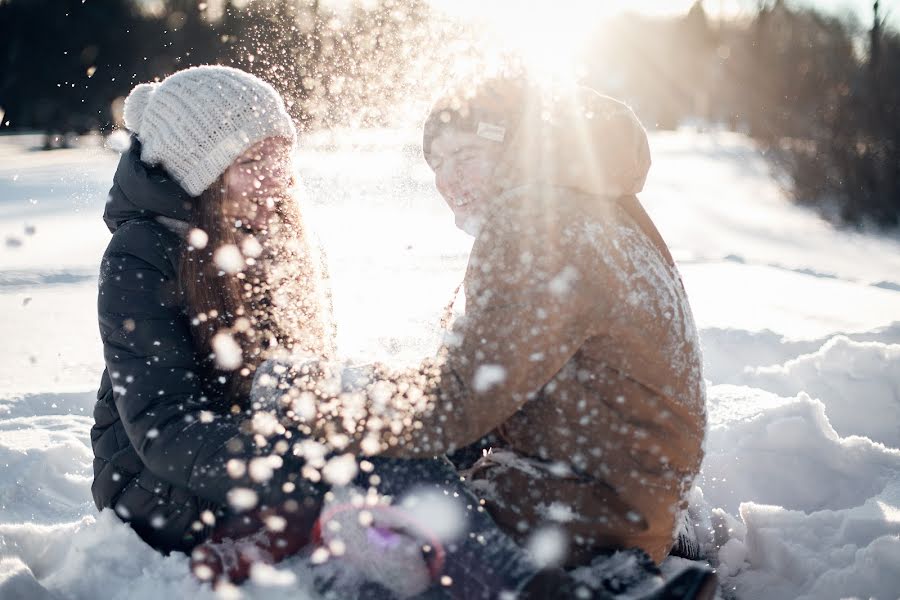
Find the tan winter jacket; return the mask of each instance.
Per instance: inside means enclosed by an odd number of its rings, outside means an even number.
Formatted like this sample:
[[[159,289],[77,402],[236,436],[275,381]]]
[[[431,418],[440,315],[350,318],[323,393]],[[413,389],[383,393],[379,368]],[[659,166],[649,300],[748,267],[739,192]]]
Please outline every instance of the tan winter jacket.
[[[557,111],[564,116],[520,131],[498,173],[506,190],[494,202],[473,248],[464,281],[466,305],[436,363],[414,372],[381,374],[364,399],[351,402],[355,410],[342,410],[343,421],[321,417],[314,431],[327,440],[342,432],[356,441],[346,449],[408,457],[434,456],[472,443],[496,429],[511,452],[547,465],[550,472],[502,466],[485,469],[474,484],[484,489],[490,511],[504,528],[523,537],[541,521],[555,520],[569,531],[574,542],[571,564],[584,560],[597,549],[639,546],[660,562],[671,548],[676,515],[700,466],[705,425],[705,402],[698,337],[680,276],[664,244],[633,194],[641,189],[650,163],[646,135],[628,107],[597,94],[580,100],[575,109]],[[545,112],[540,105],[528,110]]]

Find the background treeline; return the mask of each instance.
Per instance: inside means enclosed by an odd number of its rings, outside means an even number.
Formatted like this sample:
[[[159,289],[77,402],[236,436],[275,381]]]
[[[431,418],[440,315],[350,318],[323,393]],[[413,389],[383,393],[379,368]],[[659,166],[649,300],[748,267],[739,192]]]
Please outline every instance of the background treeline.
[[[276,85],[296,118],[309,126],[341,124],[351,126],[383,124],[397,117],[389,109],[402,104],[403,94],[447,75],[436,70],[433,51],[442,35],[424,0],[372,0],[340,3],[309,0],[0,0],[0,104],[11,129],[47,131],[49,144],[67,141],[61,134],[108,130],[121,120],[121,102],[135,83],[161,78],[191,65],[215,63],[236,66],[257,74]]]
[[[588,79],[597,87],[628,99],[646,123],[669,129],[690,120],[745,132],[762,144],[787,170],[797,202],[816,206],[829,219],[842,223],[896,226],[900,217],[900,34],[885,27],[879,1],[874,2],[875,21],[868,25],[824,15],[808,8],[793,7],[782,0],[762,0],[751,18],[738,21],[710,20],[699,1],[682,19],[664,20],[626,16],[594,37],[595,42],[586,50]]]
[[[417,120],[412,100],[426,100],[464,65],[474,66],[477,52],[460,28],[436,15],[425,0],[359,0],[352,2],[307,0],[0,0],[0,103],[2,130],[45,130],[49,146],[66,133],[111,129],[120,117],[122,98],[135,83],[163,76],[189,65],[216,62],[250,70],[273,82],[285,96],[296,118],[310,127],[380,125]],[[699,0],[685,17],[664,19],[627,15],[600,24],[581,55],[588,84],[632,103],[648,127],[671,128],[689,122],[747,132],[787,168],[797,201],[813,205],[836,222],[896,226],[900,217],[900,35],[884,26],[877,1],[874,23],[863,24],[824,15],[777,0],[759,0],[751,17],[728,21],[709,18]]]

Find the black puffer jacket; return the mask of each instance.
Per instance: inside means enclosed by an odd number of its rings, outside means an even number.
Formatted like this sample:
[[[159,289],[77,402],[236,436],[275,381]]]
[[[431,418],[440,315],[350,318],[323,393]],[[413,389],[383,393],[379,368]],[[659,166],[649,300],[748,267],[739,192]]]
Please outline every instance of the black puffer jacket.
[[[106,365],[96,403],[91,438],[95,458],[92,491],[97,508],[111,507],[151,545],[162,551],[190,549],[209,535],[209,527],[196,529],[200,514],[207,509],[220,515],[228,511],[228,493],[236,487],[254,490],[260,505],[273,505],[291,498],[311,507],[316,506],[323,490],[298,477],[302,460],[289,454],[283,457],[284,465],[265,483],[254,482],[247,474],[232,478],[226,471],[226,464],[232,457],[243,461],[273,453],[280,436],[270,437],[268,446],[261,447],[240,426],[246,415],[230,415],[218,379],[223,373],[215,372],[193,346],[189,318],[175,279],[183,245],[181,237],[157,221],[158,215],[184,221],[190,216],[191,198],[161,170],[141,164],[139,142],[135,139],[132,148],[121,158],[103,217],[113,235],[102,260],[99,282],[98,315]],[[282,491],[287,480],[296,482],[290,494]],[[280,452],[289,446],[282,442]]]

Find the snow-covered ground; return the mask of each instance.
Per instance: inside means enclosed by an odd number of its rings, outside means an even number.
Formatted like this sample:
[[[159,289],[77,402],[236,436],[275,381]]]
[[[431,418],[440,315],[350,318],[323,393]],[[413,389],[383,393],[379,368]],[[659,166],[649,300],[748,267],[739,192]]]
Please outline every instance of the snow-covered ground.
[[[709,386],[709,432],[703,473],[694,491],[691,512],[710,560],[719,567],[725,598],[760,599],[871,597],[886,600],[900,598],[900,244],[896,239],[836,231],[806,211],[788,204],[764,160],[748,140],[731,134],[653,134],[654,165],[643,200],[678,258],[702,335]],[[95,316],[96,268],[109,236],[100,217],[117,156],[94,139],[77,149],[36,153],[37,138],[0,136],[0,303],[4,337],[0,370],[0,598],[208,598],[216,596],[190,577],[186,557],[156,555],[110,513],[97,514],[90,497],[92,455],[89,442],[93,396],[103,366]],[[462,276],[470,240],[456,231],[435,191],[412,136],[360,132],[342,136],[322,135],[306,142],[297,159],[306,192],[300,202],[329,254],[342,353],[349,357],[409,364],[434,351],[439,339],[438,318]],[[265,574],[242,590],[244,597],[298,597],[304,574],[297,566],[298,583],[277,590],[285,578]]]

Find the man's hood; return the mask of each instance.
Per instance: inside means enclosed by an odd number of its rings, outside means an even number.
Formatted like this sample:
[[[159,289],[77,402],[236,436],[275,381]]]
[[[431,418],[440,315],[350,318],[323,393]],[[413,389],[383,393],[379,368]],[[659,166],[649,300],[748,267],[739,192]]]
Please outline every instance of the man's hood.
[[[620,197],[636,194],[642,190],[651,162],[647,134],[634,113],[627,105],[583,87],[551,95],[537,93],[526,95],[521,120],[506,143],[502,159],[496,173],[501,191],[524,185],[541,184],[572,188],[594,196]]]
[[[139,140],[133,136],[129,150],[122,154],[117,168],[104,212],[103,219],[112,233],[125,222],[140,218],[153,218],[160,216],[179,221],[188,221],[190,217],[192,198],[161,168],[147,165],[140,160],[141,146]]]

